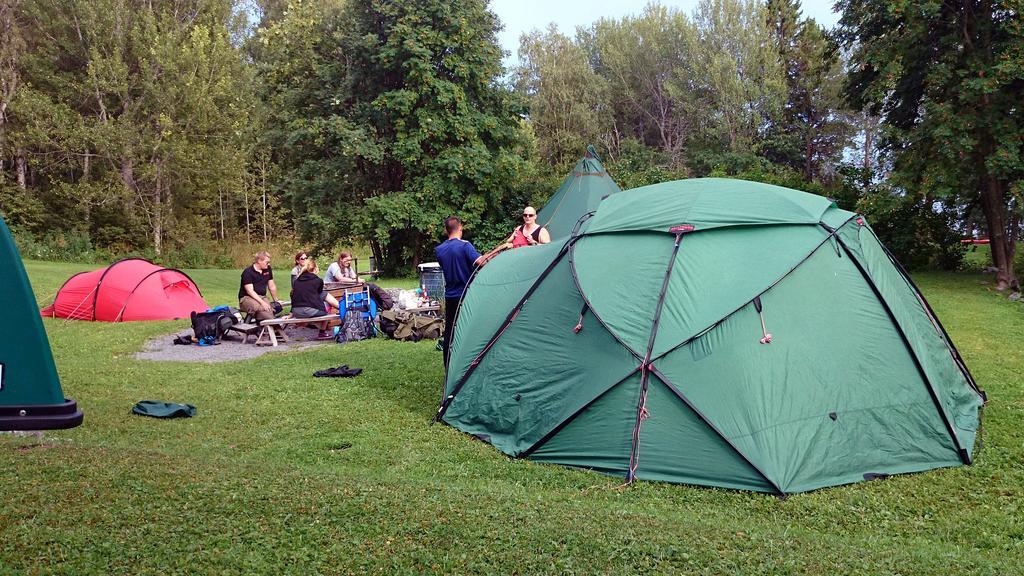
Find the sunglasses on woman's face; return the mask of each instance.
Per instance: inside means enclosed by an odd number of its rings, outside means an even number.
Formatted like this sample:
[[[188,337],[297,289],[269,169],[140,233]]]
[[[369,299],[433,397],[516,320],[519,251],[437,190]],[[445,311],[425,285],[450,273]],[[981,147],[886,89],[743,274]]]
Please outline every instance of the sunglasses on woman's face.
[[[531,214],[525,213],[522,215],[524,218],[529,217],[534,217],[537,215],[535,214]]]

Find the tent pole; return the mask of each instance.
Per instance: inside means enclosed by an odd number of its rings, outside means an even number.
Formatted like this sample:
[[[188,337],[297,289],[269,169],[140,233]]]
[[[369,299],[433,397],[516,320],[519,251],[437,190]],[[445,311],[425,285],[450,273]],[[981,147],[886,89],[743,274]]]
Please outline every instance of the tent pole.
[[[692,225],[685,230],[681,227],[675,230],[675,239],[655,308],[649,340],[640,366],[641,374],[641,389],[637,405],[635,426],[633,430],[629,469],[627,475],[626,482],[630,483],[634,480],[639,464],[640,438],[640,430],[643,422],[647,417],[646,403],[648,388],[649,374],[653,367],[650,360],[657,334],[668,286],[684,233],[693,230]]]

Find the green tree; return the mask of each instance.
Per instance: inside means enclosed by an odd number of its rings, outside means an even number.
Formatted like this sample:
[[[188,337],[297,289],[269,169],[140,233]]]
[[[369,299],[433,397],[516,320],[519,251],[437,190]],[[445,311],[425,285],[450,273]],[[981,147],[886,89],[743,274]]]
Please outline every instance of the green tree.
[[[587,144],[598,141],[603,131],[603,80],[591,69],[585,52],[552,24],[544,33],[537,31],[521,36],[519,52],[520,63],[515,72],[516,90],[528,100],[530,108],[529,120],[538,138],[539,152],[542,159],[555,166],[565,166],[577,161]]]
[[[800,0],[768,0],[766,8],[769,27],[773,33],[776,50],[781,59],[785,76],[787,95],[782,113],[770,128],[765,148],[767,157],[800,171],[807,181],[833,180],[844,150],[850,142],[853,130],[846,110],[843,88],[845,77],[837,48],[824,31],[814,20],[800,18]]]
[[[383,268],[396,270],[428,253],[440,234],[440,222],[449,214],[460,214],[472,230],[502,210],[502,202],[513,190],[524,165],[520,116],[525,112],[508,89],[499,84],[502,54],[495,37],[500,23],[482,0],[454,3],[426,0],[398,3],[365,0],[346,3],[343,8],[301,11],[304,21],[290,12],[266,40],[273,54],[264,65],[271,101],[294,102],[295,114],[278,114],[271,130],[285,160],[283,182],[291,197],[303,237],[326,246],[349,234],[366,237]],[[312,40],[304,39],[302,29],[324,31]],[[287,68],[282,74],[271,71],[279,62]]]
[[[24,21],[24,53],[17,66],[22,85],[7,110],[10,128],[5,135],[5,152],[24,150],[28,195],[38,197],[47,206],[45,228],[59,229],[72,224],[97,237],[151,247],[159,256],[168,240],[180,245],[198,236],[211,238],[224,190],[236,190],[245,175],[253,93],[250,75],[239,49],[231,41],[241,22],[232,0],[149,1],[145,0],[98,0],[86,3],[67,0],[24,0],[18,16]]]
[[[684,165],[685,151],[695,120],[688,112],[692,107],[693,91],[695,29],[684,13],[650,3],[638,17],[623,17],[619,20],[601,19],[589,30],[581,32],[580,43],[588,50],[595,70],[607,83],[607,108],[612,120],[607,136],[603,139],[612,159],[625,152],[623,148],[627,140],[631,141],[629,155],[635,157],[635,142],[660,150],[666,163],[675,167]]]
[[[1020,289],[1014,270],[1015,243],[1019,234],[1020,204],[1024,166],[1021,156],[1024,139],[1024,110],[1019,106],[1024,89],[1024,34],[1019,1],[922,2],[885,2],[878,0],[840,0],[836,5],[844,12],[838,32],[851,54],[847,91],[855,107],[881,112],[888,130],[881,144],[894,160],[893,181],[909,194],[924,198],[945,197],[955,203],[971,204],[975,199],[984,213],[999,289]]]
[[[694,81],[689,86],[694,95],[688,113],[695,121],[700,138],[713,146],[718,145],[732,152],[753,150],[764,134],[765,128],[780,115],[786,96],[785,78],[780,57],[775,48],[764,5],[755,0],[702,0],[695,14],[696,36]]]

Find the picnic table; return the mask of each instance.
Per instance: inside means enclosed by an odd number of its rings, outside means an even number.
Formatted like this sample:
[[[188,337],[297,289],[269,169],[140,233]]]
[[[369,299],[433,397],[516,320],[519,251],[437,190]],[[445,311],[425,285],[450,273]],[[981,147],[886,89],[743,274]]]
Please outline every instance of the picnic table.
[[[338,316],[333,314],[309,318],[286,317],[267,320],[257,323],[241,323],[233,325],[230,330],[243,334],[243,343],[246,343],[251,336],[255,336],[254,345],[262,345],[265,339],[268,344],[275,347],[279,345],[279,339],[284,342],[288,342],[288,337],[285,330],[287,326],[299,324],[308,324],[334,320],[338,320]],[[280,334],[274,327],[281,327]]]

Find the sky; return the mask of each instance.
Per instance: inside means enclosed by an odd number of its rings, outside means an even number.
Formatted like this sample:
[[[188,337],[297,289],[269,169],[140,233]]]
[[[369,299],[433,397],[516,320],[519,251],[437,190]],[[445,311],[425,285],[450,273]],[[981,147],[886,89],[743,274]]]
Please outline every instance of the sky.
[[[506,27],[499,35],[499,41],[505,51],[510,52],[510,56],[506,57],[506,64],[512,64],[518,61],[517,52],[521,34],[537,29],[545,29],[550,22],[555,22],[562,33],[574,38],[576,26],[588,26],[602,17],[616,18],[639,14],[650,0],[492,0],[490,6]],[[806,0],[801,3],[803,16],[813,18],[825,28],[833,28],[840,16],[831,10],[835,0]],[[659,0],[660,5],[677,8],[691,16],[699,0]]]

